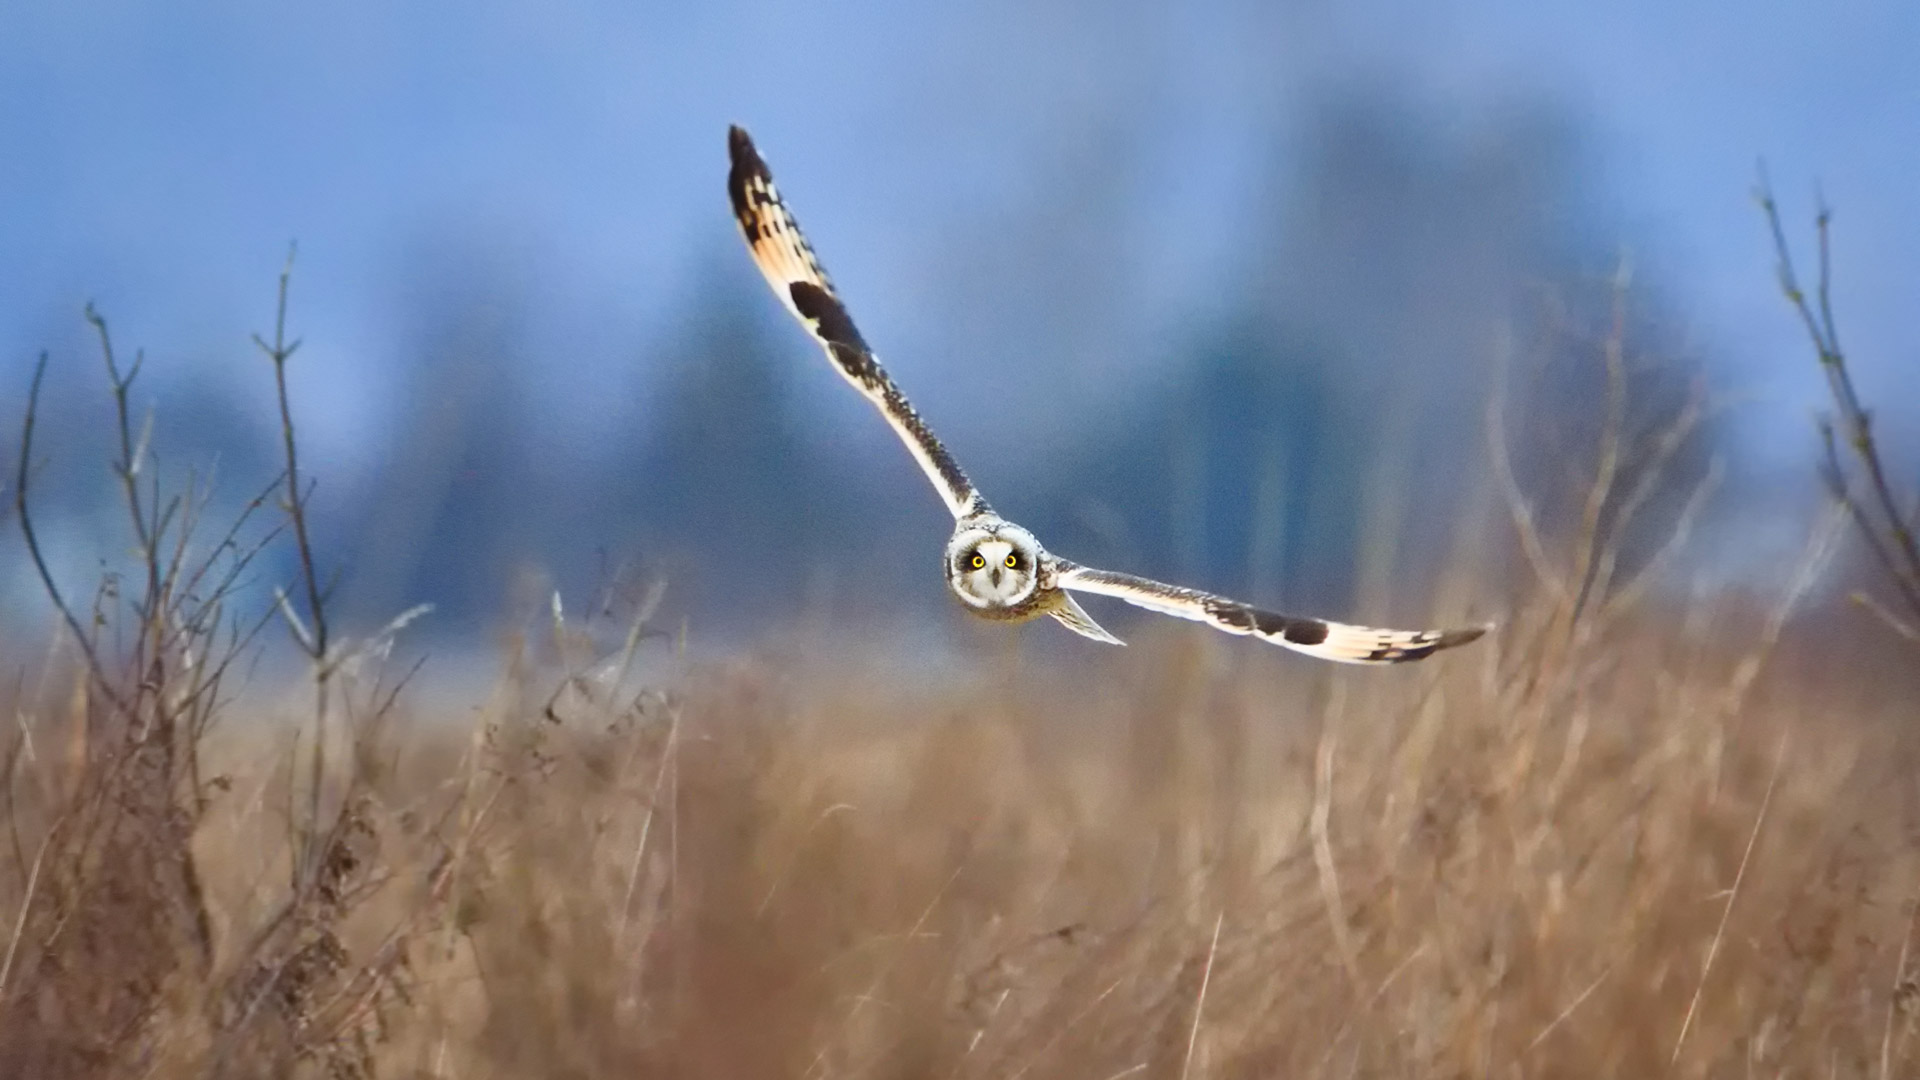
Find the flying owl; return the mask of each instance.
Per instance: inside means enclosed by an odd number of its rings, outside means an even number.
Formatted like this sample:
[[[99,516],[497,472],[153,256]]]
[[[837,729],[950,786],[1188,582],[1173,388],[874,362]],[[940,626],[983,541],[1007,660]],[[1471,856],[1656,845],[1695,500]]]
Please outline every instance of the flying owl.
[[[1127,574],[1078,565],[1046,551],[1031,532],[996,513],[893,382],[862,337],[746,132],[737,126],[728,133],[731,164],[728,185],[733,210],[753,258],[779,298],[817,340],[838,372],[879,409],[924,471],[957,522],[944,551],[944,578],[951,592],[971,614],[1012,623],[1048,615],[1081,635],[1106,643],[1125,644],[1088,616],[1071,593],[1076,591],[1111,596],[1152,611],[1196,621],[1235,635],[1249,635],[1322,659],[1354,663],[1393,663],[1415,660],[1480,638],[1489,627],[1410,631],[1374,628],[1275,613],[1224,597]]]

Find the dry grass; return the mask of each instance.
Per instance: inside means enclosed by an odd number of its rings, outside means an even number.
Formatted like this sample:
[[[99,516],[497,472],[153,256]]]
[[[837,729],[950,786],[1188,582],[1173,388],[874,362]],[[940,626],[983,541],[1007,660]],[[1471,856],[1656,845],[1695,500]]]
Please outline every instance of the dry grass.
[[[1322,671],[1178,631],[1081,672],[1073,690],[1041,666],[967,686],[921,692],[804,663],[707,669],[635,695],[586,694],[550,646],[522,646],[474,724],[418,716],[365,745],[332,901],[310,903],[285,944],[262,950],[262,928],[281,926],[291,864],[292,750],[258,725],[235,725],[208,752],[225,783],[191,838],[212,941],[206,960],[160,916],[178,893],[149,859],[122,868],[125,885],[66,896],[45,872],[25,931],[7,994],[9,1050],[36,1075],[306,1074],[408,1076],[1534,1076],[1911,1075],[1913,986],[1903,968],[1920,869],[1905,694],[1760,676],[1746,700],[1728,709],[1746,655],[1724,647],[1725,626],[1698,623],[1693,634],[1637,627],[1598,658],[1545,683],[1516,673],[1513,642],[1390,673]],[[272,1035],[231,1015],[260,984],[262,952],[305,971],[271,990]],[[63,691],[17,701],[20,731],[58,731]],[[65,1014],[115,1026],[82,1034],[47,1023]],[[14,926],[25,892],[12,875],[0,908]],[[146,980],[140,1009],[114,1006],[126,980]],[[85,1046],[24,1046],[33,1026]],[[61,782],[44,755],[29,775]],[[145,838],[110,855],[157,849]]]

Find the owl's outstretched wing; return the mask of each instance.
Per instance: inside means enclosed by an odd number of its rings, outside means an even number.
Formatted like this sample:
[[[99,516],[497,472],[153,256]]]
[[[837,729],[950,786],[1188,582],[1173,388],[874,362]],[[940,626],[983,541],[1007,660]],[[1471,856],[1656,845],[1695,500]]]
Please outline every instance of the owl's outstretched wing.
[[[881,411],[928,476],[956,519],[991,512],[988,505],[950,454],[922,420],[868,348],[791,213],[775,187],[770,173],[746,132],[735,125],[728,134],[731,163],[728,185],[733,210],[757,266],[785,305],[817,339],[838,371]]]
[[[1314,618],[1280,615],[1212,594],[1115,572],[1062,563],[1056,582],[1062,588],[1116,597],[1152,611],[1209,624],[1220,630],[1239,635],[1250,635],[1318,658],[1351,663],[1397,663],[1422,659],[1437,651],[1475,641],[1488,630],[1488,626],[1443,630],[1407,631],[1356,626]]]

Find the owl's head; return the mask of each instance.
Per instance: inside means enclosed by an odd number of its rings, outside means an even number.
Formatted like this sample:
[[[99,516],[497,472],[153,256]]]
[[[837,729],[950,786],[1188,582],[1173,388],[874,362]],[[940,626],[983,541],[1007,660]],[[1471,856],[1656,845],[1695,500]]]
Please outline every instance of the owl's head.
[[[954,533],[946,548],[946,579],[954,594],[969,607],[985,611],[1015,607],[1030,599],[1039,584],[1042,550],[1036,538],[1026,529],[1005,521],[995,520],[964,526]]]

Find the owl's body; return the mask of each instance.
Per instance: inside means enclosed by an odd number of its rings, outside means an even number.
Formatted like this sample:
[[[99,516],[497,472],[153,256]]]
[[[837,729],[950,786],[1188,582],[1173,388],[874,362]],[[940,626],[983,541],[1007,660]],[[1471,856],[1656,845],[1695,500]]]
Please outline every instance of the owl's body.
[[[995,621],[1022,622],[1049,615],[1077,632],[1108,643],[1124,644],[1089,617],[1059,584],[1058,575],[1067,564],[1046,552],[1031,532],[987,510],[960,518],[944,552],[945,577],[949,590],[969,613]]]
[[[891,380],[861,336],[744,130],[730,131],[731,168],[728,185],[734,212],[757,265],[788,309],[812,332],[840,373],[881,411],[928,477],[957,522],[944,553],[944,577],[950,591],[970,614],[995,621],[1021,622],[1048,615],[1083,636],[1113,644],[1124,644],[1087,615],[1068,590],[1105,594],[1160,613],[1202,622],[1229,633],[1255,636],[1319,658],[1358,663],[1386,663],[1414,660],[1479,638],[1487,628],[1410,631],[1379,629],[1273,613],[1219,596],[1116,572],[1083,567],[1048,553],[1031,532],[997,514]]]
[[[944,559],[946,580],[949,589],[967,610],[984,617],[1002,621],[1024,621],[1049,612],[1047,599],[1055,590],[1047,579],[1051,569],[1037,541],[1027,530],[989,514],[960,519],[947,545]]]

